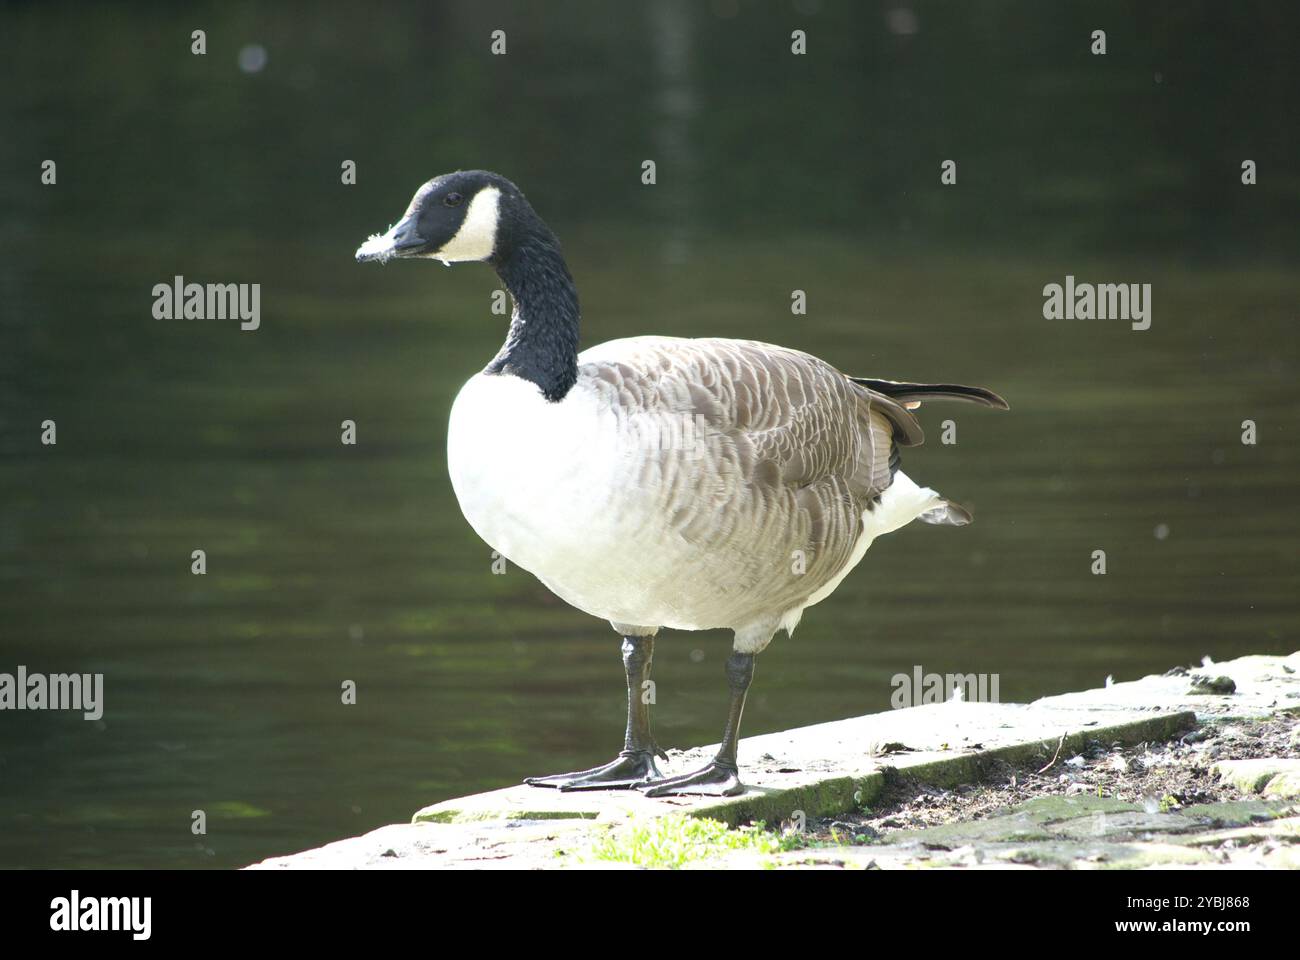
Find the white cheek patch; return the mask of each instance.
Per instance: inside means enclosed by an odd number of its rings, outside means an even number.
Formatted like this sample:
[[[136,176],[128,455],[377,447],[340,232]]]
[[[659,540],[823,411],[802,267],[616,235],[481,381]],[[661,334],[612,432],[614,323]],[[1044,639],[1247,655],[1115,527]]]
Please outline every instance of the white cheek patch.
[[[444,263],[487,260],[495,249],[500,191],[496,187],[488,186],[478,192],[471,201],[461,226],[455,235],[438,251],[427,255]]]

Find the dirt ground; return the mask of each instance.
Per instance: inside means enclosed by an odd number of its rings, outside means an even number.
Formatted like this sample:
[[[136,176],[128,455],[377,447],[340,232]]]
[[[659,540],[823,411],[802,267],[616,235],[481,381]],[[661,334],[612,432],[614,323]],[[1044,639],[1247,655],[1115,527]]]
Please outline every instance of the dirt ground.
[[[1258,799],[1221,780],[1209,768],[1220,760],[1274,757],[1300,757],[1300,717],[1284,714],[1262,719],[1208,723],[1176,740],[1132,746],[1092,742],[1081,755],[1062,753],[1051,760],[1018,766],[997,762],[990,765],[982,782],[944,790],[896,773],[889,775],[885,789],[865,814],[808,822],[812,841],[873,843],[897,831],[978,820],[1035,797],[1087,795],[1142,804],[1148,812],[1173,811],[1195,804]]]

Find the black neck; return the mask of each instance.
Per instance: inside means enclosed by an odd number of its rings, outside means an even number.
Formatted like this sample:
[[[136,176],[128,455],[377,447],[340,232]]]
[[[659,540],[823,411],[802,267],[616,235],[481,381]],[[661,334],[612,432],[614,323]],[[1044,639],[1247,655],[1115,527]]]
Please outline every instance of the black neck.
[[[484,372],[488,374],[510,374],[537,384],[548,401],[560,401],[576,381],[580,315],[576,290],[555,237],[540,221],[515,245],[509,256],[496,264],[497,272],[514,301],[511,324],[504,344]]]

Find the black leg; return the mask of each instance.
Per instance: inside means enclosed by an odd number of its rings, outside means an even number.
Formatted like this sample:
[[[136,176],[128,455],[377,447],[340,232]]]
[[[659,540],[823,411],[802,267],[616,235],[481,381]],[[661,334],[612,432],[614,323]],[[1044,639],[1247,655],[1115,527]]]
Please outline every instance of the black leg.
[[[742,793],[745,789],[738,776],[737,750],[740,726],[747,692],[753,677],[755,655],[733,652],[727,661],[726,671],[730,693],[730,702],[727,719],[719,752],[709,764],[698,770],[680,776],[653,780],[642,786],[647,796],[700,795],[731,796]]]
[[[653,636],[634,636],[623,638],[622,651],[627,681],[628,707],[624,749],[616,759],[607,764],[587,770],[550,776],[529,778],[523,782],[531,785],[566,790],[631,788],[662,776],[654,761],[656,756],[665,756],[653,738],[650,722],[650,705],[645,698],[645,685],[649,681],[653,658],[654,640]]]

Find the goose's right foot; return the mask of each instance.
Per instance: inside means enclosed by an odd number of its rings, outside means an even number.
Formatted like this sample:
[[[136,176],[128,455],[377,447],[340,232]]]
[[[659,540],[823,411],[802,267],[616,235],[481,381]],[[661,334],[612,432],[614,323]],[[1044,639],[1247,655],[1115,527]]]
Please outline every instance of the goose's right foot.
[[[650,750],[625,751],[612,762],[588,770],[550,776],[526,778],[524,783],[534,786],[556,788],[562,791],[608,789],[631,789],[662,777],[655,763],[655,753]]]
[[[663,777],[655,763],[655,756],[668,759],[651,734],[649,700],[643,695],[649,680],[652,662],[654,641],[653,635],[630,635],[623,638],[622,652],[627,681],[628,716],[623,751],[610,763],[592,769],[557,775],[527,778],[524,783],[534,786],[554,788],[564,791],[610,789],[631,789]]]

